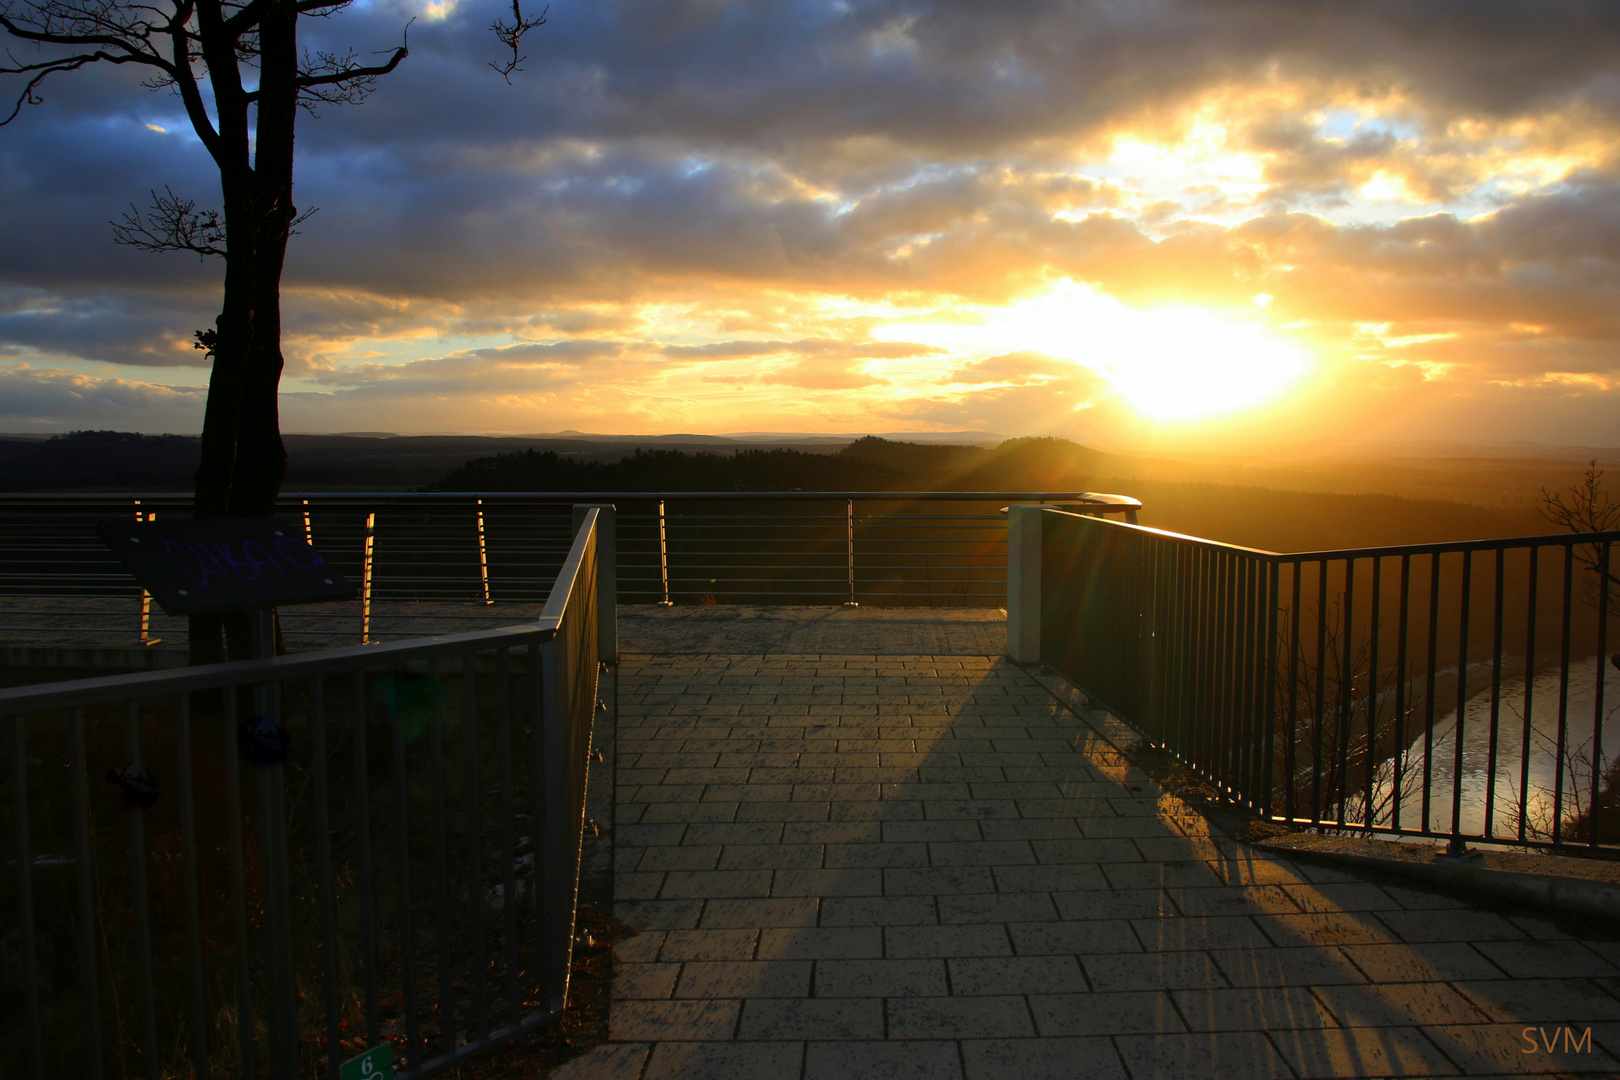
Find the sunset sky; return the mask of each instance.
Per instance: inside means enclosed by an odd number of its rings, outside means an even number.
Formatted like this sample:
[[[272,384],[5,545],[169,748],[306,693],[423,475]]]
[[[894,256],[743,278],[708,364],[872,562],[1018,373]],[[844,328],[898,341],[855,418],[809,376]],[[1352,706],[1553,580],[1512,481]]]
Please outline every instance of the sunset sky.
[[[526,432],[981,431],[1056,435],[1102,446],[1333,447],[1397,440],[1620,445],[1620,4],[1564,2],[1205,2],[557,0],[509,86],[486,64],[501,57],[487,26],[503,9],[488,0],[360,0],[342,16],[308,25],[306,45],[352,44],[364,54],[393,46],[410,17],[410,59],[363,104],[300,119],[296,202],[319,210],[293,240],[285,283],[284,431]],[[199,431],[208,372],[191,338],[217,314],[220,264],[114,247],[108,222],[164,185],[205,205],[217,202],[217,179],[173,96],[141,89],[138,71],[64,74],[0,136],[0,431]]]

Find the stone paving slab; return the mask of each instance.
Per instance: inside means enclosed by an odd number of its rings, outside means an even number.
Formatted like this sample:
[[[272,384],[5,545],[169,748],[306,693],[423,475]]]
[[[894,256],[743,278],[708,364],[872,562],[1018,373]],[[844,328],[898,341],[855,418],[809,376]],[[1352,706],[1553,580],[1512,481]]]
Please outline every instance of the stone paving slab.
[[[906,618],[862,619],[840,611],[866,652],[833,649],[829,619],[760,628],[771,644],[810,631],[824,636],[814,652],[748,651],[749,635],[710,615],[727,648],[704,653],[627,654],[621,662],[616,853],[619,916],[642,932],[618,944],[611,1042],[573,1064],[569,1079],[679,1077],[1119,1078],[1620,1075],[1620,944],[1416,887],[1381,883],[1231,842],[1130,765],[1110,742],[1111,718],[1060,701],[1038,680],[965,633],[950,652],[890,651],[915,646]]]

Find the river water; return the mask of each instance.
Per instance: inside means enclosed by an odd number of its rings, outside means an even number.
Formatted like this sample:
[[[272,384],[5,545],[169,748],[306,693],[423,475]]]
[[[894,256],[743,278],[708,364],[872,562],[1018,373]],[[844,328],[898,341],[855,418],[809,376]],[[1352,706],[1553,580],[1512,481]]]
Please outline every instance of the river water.
[[[1558,753],[1560,673],[1556,668],[1537,673],[1530,683],[1531,732],[1527,745],[1524,726],[1526,680],[1523,675],[1503,679],[1500,690],[1494,792],[1490,784],[1491,692],[1488,687],[1471,698],[1463,708],[1463,740],[1461,828],[1465,834],[1486,834],[1487,798],[1492,801],[1489,835],[1518,838],[1520,792],[1526,793],[1524,814],[1528,838],[1551,839],[1560,757],[1563,775],[1563,817],[1567,825],[1578,810],[1591,805],[1592,759],[1598,691],[1599,657],[1571,661],[1564,714],[1566,718],[1565,751]],[[1458,712],[1454,709],[1435,719],[1432,778],[1428,820],[1430,830],[1451,831]],[[1408,749],[1401,805],[1401,823],[1409,827],[1422,819],[1422,781],[1424,770],[1424,740],[1421,730]],[[1620,754],[1620,679],[1607,672],[1600,739],[1605,770]],[[1378,824],[1391,823],[1393,766],[1385,765],[1377,781]]]

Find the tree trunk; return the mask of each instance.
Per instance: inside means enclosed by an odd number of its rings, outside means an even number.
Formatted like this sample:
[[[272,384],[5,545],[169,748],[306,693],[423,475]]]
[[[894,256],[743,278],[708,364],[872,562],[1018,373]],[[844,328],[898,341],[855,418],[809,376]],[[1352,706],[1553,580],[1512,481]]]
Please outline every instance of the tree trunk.
[[[293,211],[291,200],[294,124],[297,105],[297,8],[282,0],[265,13],[260,32],[260,71],[253,166],[222,167],[226,226],[226,274],[200,449],[202,458],[195,478],[194,515],[199,518],[271,516],[285,474],[286,454],[279,430],[278,392],[284,361],[280,347],[279,287]],[[247,615],[193,616],[190,621],[190,663],[248,658],[252,652]],[[245,151],[246,123],[240,126]]]

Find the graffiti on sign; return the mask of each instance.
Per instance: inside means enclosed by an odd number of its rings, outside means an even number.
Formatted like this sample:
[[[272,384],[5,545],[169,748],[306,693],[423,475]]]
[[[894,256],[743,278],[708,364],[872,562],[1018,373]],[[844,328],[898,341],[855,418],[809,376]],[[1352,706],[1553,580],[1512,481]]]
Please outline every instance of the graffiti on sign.
[[[174,616],[252,610],[294,604],[353,599],[356,591],[291,524],[272,518],[202,519],[173,519],[141,522],[113,521],[99,523],[96,529],[167,613]]]

